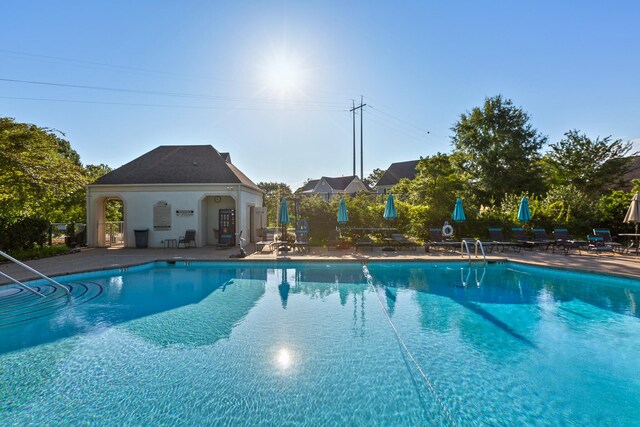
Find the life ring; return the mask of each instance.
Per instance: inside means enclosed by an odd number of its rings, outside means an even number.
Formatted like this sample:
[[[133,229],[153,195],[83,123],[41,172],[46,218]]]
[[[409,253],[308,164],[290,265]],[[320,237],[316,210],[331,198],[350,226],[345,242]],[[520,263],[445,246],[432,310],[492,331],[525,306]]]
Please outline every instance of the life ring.
[[[442,235],[445,237],[450,237],[453,235],[454,231],[453,227],[449,224],[446,221],[445,224],[442,228]]]

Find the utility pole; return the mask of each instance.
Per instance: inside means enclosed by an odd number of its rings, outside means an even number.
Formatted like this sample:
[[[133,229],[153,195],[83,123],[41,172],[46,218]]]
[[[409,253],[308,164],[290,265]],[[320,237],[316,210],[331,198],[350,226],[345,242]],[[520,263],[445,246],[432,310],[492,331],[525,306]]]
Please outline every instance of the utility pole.
[[[355,111],[360,109],[361,120],[360,127],[360,134],[361,138],[360,145],[360,152],[361,156],[360,161],[360,175],[361,181],[363,178],[363,107],[367,105],[363,103],[363,98],[361,95],[361,102],[359,106],[352,105],[354,107],[350,110],[353,114],[353,171],[354,177],[356,174],[356,159],[355,136]]]
[[[352,100],[352,105],[353,107],[351,111],[352,111],[353,124],[353,174],[355,177],[356,173],[356,143],[355,122],[355,102],[356,101]]]

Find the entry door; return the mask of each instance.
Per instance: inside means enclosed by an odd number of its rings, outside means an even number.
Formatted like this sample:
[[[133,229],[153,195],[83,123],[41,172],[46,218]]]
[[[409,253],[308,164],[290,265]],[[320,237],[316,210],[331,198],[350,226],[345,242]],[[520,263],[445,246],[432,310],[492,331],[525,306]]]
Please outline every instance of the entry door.
[[[235,209],[219,209],[219,243],[226,245],[235,246],[236,214]]]

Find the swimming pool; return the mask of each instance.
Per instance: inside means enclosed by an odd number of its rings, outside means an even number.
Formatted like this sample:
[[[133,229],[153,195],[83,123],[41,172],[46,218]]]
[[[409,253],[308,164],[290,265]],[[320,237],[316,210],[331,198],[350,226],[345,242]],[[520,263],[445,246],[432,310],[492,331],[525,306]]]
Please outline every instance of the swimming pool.
[[[390,263],[348,264],[190,263],[160,263],[109,272],[69,276],[62,280],[73,287],[74,302],[67,307],[61,295],[44,283],[37,286],[51,297],[45,302],[12,287],[0,288],[0,419],[3,425],[544,425],[636,425],[640,424],[640,309],[637,305],[640,287],[637,281],[535,268],[511,263],[470,267],[464,263]]]

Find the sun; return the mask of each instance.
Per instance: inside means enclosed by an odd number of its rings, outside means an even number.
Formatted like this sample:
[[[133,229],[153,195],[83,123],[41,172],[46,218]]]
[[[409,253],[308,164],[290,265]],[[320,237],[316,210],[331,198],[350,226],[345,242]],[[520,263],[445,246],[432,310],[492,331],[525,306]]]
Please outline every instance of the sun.
[[[301,92],[305,80],[304,71],[301,61],[290,55],[280,53],[274,55],[266,61],[262,71],[264,82],[267,87],[268,91],[279,97],[286,98]]]

